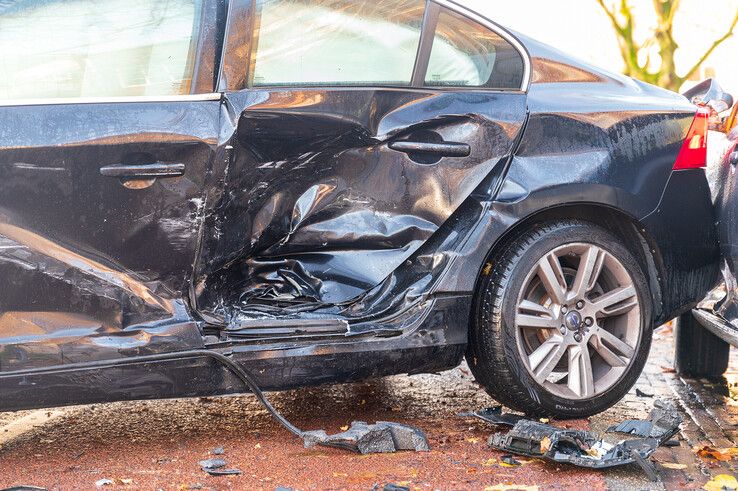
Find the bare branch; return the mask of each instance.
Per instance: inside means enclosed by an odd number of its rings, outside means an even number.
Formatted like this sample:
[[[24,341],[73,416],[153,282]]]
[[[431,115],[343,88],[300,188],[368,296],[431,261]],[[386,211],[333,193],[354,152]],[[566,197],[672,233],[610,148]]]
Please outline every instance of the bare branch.
[[[619,34],[623,34],[624,30],[617,18],[615,12],[609,8],[606,4],[604,0],[597,0],[597,1],[609,18],[613,26]]]
[[[715,41],[711,46],[693,66],[681,79],[686,80],[699,70],[699,69],[715,50],[716,49],[733,35],[735,30],[738,25],[738,10],[729,29],[725,35]]]

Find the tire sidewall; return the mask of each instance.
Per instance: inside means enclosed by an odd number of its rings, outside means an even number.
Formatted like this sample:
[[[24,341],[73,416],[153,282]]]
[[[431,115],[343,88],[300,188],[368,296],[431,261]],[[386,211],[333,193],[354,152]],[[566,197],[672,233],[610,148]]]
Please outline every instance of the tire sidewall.
[[[507,285],[498,285],[502,288],[501,331],[506,358],[511,371],[517,375],[519,380],[528,390],[530,397],[540,405],[544,413],[551,415],[565,415],[569,417],[581,417],[597,413],[612,406],[628,392],[640,375],[649,354],[652,335],[652,311],[650,291],[641,268],[633,256],[613,235],[593,224],[573,223],[556,229],[545,235],[542,239],[535,242],[522,253]],[[537,383],[529,373],[519,353],[515,321],[519,296],[530,273],[544,255],[559,247],[573,243],[586,243],[595,245],[607,251],[620,261],[629,273],[636,291],[641,312],[639,341],[635,349],[635,358],[620,379],[606,392],[586,400],[569,400],[553,394]]]

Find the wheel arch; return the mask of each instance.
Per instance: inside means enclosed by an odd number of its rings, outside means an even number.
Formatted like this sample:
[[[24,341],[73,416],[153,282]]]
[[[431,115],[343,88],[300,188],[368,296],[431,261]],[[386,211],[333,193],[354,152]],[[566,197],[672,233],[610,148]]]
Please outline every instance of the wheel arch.
[[[559,220],[577,219],[593,223],[615,234],[635,257],[648,281],[653,297],[653,317],[657,320],[661,315],[664,269],[658,244],[638,220],[627,212],[617,208],[599,203],[581,202],[579,203],[567,203],[538,210],[519,220],[505,230],[492,245],[477,273],[474,291],[478,291],[479,283],[488,264],[492,263],[496,255],[509,243],[537,224]]]

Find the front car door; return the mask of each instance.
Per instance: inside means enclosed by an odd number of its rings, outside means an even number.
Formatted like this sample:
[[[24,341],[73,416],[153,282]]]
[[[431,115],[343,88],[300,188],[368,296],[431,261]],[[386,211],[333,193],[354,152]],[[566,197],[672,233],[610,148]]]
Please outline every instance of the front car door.
[[[491,172],[504,164],[525,121],[529,63],[520,44],[500,28],[452,3],[420,0],[371,1],[367,0],[237,0],[232,6],[221,80],[232,128],[223,131],[231,150],[219,199],[211,199],[197,272],[197,307],[209,320],[236,325],[258,317],[287,318],[328,306],[340,306],[342,311],[383,282],[429,240]]]
[[[0,371],[4,372],[191,348],[203,345],[201,336],[182,302],[189,293],[210,172],[218,140],[220,94],[213,94],[217,31],[213,27],[225,10],[223,2],[208,0],[97,0],[4,2],[0,7],[0,250]]]

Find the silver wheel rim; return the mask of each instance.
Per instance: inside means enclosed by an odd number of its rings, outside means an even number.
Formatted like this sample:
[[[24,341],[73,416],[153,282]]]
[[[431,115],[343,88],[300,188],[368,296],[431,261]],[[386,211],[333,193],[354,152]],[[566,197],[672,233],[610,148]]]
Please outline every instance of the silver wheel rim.
[[[515,329],[518,349],[526,368],[535,381],[552,394],[563,398],[580,400],[593,398],[611,389],[625,374],[633,362],[640,342],[641,328],[641,313],[637,292],[630,275],[621,262],[606,250],[592,244],[573,243],[553,249],[539,261],[527,277],[517,303]]]

